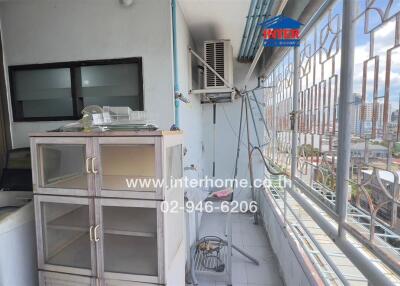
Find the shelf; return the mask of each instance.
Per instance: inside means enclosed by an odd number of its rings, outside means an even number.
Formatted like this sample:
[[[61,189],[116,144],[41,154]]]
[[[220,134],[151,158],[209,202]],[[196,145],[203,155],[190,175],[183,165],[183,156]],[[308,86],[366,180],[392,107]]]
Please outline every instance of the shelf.
[[[157,240],[154,238],[149,238],[106,234],[104,240],[104,268],[106,272],[131,274],[157,276],[158,270],[158,261],[157,254],[158,250],[157,245]]]
[[[55,265],[66,266],[77,268],[81,268],[90,269],[91,265],[91,250],[89,238],[89,234],[86,232],[67,242],[64,247],[57,251],[57,253],[47,259],[47,263]]]
[[[107,234],[113,234],[150,237],[156,237],[157,228],[157,224],[156,209],[152,208],[144,208],[122,207],[117,207],[103,206],[103,222],[104,232]]]
[[[65,230],[82,231],[89,231],[89,214],[87,206],[81,206],[72,211],[65,214],[47,223],[47,227],[53,229]]]
[[[82,174],[80,175],[76,175],[71,177],[65,178],[61,178],[51,183],[46,184],[42,187],[49,188],[72,189],[88,189],[88,181],[87,176],[86,174]]]
[[[155,213],[155,209],[149,208],[138,208],[116,207],[111,207],[103,206],[103,230],[105,234],[114,234],[130,236],[156,237],[157,225],[157,221]],[[87,211],[87,207],[82,206],[48,223],[47,227],[51,229],[78,231],[88,231],[89,227],[89,222],[81,219],[83,218],[88,218],[89,214]]]
[[[101,176],[102,184],[102,189],[109,190],[122,191],[120,190],[132,191],[155,192],[155,188],[154,187],[144,188],[139,186],[139,181],[137,184],[138,186],[134,188],[129,188],[126,179],[130,180],[131,179],[135,180],[135,179],[139,180],[140,179],[152,180],[154,178],[150,177],[136,177],[132,175],[103,175]]]

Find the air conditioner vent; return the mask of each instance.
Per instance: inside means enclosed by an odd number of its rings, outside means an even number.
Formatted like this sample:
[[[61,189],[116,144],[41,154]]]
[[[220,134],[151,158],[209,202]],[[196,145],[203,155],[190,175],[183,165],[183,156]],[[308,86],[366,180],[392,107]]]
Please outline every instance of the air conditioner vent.
[[[226,80],[233,86],[232,54],[232,48],[229,40],[221,40],[217,41],[206,41],[204,44],[205,61],[223,78]],[[206,89],[225,88],[227,87],[222,80],[209,69],[205,67],[205,72],[204,83]]]

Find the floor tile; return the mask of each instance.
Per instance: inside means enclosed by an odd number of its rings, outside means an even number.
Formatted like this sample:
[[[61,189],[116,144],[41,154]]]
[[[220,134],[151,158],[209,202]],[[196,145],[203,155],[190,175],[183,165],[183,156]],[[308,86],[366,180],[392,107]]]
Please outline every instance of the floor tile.
[[[261,225],[253,225],[253,216],[246,214],[234,214],[232,217],[232,236],[233,244],[250,255],[256,258],[261,264],[257,266],[248,259],[233,249],[232,266],[232,278],[233,286],[277,286],[284,285],[279,275],[279,268],[277,260],[272,250],[266,233]],[[198,278],[200,286],[227,286],[224,276],[211,276],[203,277]],[[210,223],[202,225],[202,233],[218,232],[216,230],[222,226],[220,218],[217,218]]]
[[[249,231],[242,232],[242,234],[245,233],[248,235],[243,236],[243,242],[244,246],[266,246],[264,245],[268,244],[268,239],[265,233],[261,230],[256,230],[252,231],[248,230]]]
[[[246,266],[247,279],[249,284],[259,284],[263,285],[264,284],[277,286],[282,285],[282,283],[281,278],[280,278],[278,269],[274,263],[256,265],[248,263]]]
[[[274,254],[269,246],[244,246],[243,250],[250,255],[259,261],[259,263],[266,263],[277,262],[276,258]]]
[[[245,263],[233,262],[232,263],[232,282],[235,283],[247,283],[247,279],[246,268]]]
[[[244,247],[243,240],[243,234],[239,232],[237,233],[232,233],[232,243],[236,246],[242,248]]]
[[[237,221],[238,222],[232,222],[232,232],[233,234],[237,233],[241,233],[241,222]]]

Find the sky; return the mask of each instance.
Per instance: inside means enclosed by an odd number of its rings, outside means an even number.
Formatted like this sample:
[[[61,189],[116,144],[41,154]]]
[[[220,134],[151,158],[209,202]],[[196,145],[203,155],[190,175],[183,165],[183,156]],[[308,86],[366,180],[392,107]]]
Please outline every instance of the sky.
[[[362,15],[353,22],[355,26],[355,36],[353,92],[362,94],[363,74],[363,70],[364,62],[368,62],[367,66],[366,83],[366,90],[367,102],[372,102],[374,89],[374,80],[378,81],[377,97],[384,97],[385,91],[387,53],[392,47],[391,68],[387,71],[390,75],[389,100],[392,111],[398,109],[400,97],[400,46],[395,49],[395,36],[396,20],[393,16],[400,13],[400,0],[394,0],[391,7],[389,6],[390,0],[356,0],[359,6],[355,15]],[[309,57],[315,50],[315,37],[316,39],[316,47],[323,47],[322,55],[318,50],[317,55],[319,61],[325,61],[329,54],[335,58],[335,72],[331,70],[331,61],[327,61],[324,65],[325,80],[334,74],[340,75],[340,59],[341,55],[340,42],[340,34],[336,34],[341,27],[340,23],[342,16],[342,0],[340,0],[335,3],[331,15],[331,31],[327,27],[328,18],[328,14],[322,17],[317,27],[316,31],[313,29],[307,33],[303,40],[303,48]],[[322,81],[321,72],[323,65],[316,64],[316,82]],[[374,73],[375,64],[378,64],[378,75],[376,80]],[[372,3],[367,13],[365,13],[365,8],[368,3]],[[373,48],[373,53],[370,58],[370,49]],[[308,43],[312,48],[304,48]],[[377,100],[383,104],[383,98]],[[366,23],[366,14],[368,14],[368,22]],[[338,41],[334,40],[336,35]],[[363,31],[366,27],[367,32]]]

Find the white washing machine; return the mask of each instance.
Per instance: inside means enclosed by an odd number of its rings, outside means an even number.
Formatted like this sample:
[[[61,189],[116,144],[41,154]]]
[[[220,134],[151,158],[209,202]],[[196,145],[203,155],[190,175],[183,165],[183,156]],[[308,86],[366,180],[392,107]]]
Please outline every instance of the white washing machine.
[[[35,228],[34,223],[34,211],[32,198],[33,196],[32,192],[16,191],[0,191],[0,286],[33,286],[38,285],[36,253]]]

